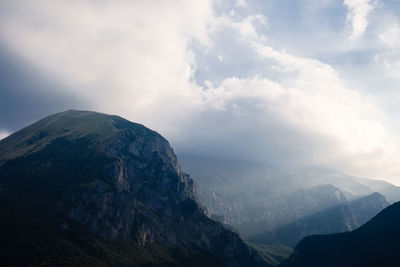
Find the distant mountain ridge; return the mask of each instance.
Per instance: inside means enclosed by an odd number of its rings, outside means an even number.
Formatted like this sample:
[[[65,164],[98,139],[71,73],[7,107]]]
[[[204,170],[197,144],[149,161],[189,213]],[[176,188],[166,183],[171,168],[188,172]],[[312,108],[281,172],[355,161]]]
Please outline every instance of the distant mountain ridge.
[[[384,182],[358,178],[322,168],[300,168],[284,169],[278,166],[270,166],[238,159],[214,159],[188,154],[177,154],[184,169],[191,173],[196,184],[200,201],[208,210],[209,214],[214,214],[220,220],[237,228],[246,240],[260,243],[273,242],[293,246],[304,237],[309,234],[324,233],[333,233],[337,231],[349,231],[354,229],[371,218],[393,201],[400,200],[400,188]],[[317,225],[311,222],[317,219],[324,225]],[[328,215],[335,215],[333,221]],[[371,204],[371,209],[365,208]],[[377,185],[371,186],[372,181]],[[358,202],[359,208],[355,207]],[[386,197],[391,200],[386,201]]]
[[[368,222],[359,228],[351,232],[327,235],[317,235],[306,237],[296,246],[295,251],[292,255],[282,266],[306,266],[310,267],[317,266],[387,266],[399,266],[400,258],[400,233],[399,229],[400,219],[400,201],[386,208]]]
[[[360,183],[372,189],[373,191],[378,192],[384,195],[388,202],[392,204],[396,202],[400,201],[400,187],[394,185],[384,181],[369,179],[365,178],[355,177],[355,180]]]
[[[292,247],[296,246],[300,240],[309,235],[332,233],[339,233],[353,230],[361,226],[382,210],[388,206],[388,204],[384,196],[378,193],[375,193],[351,202],[347,203],[347,201],[341,204],[305,217],[267,232],[263,234],[257,235],[249,239],[250,242],[255,243],[277,243]]]
[[[157,133],[139,124],[133,123],[119,117],[92,112],[71,110],[50,116],[0,141],[0,247],[0,262],[12,266],[42,265],[49,266],[179,266],[267,266],[255,250],[245,244],[237,234],[227,229],[220,223],[208,218],[198,203],[196,191],[191,178],[181,170],[176,157],[168,142]]]

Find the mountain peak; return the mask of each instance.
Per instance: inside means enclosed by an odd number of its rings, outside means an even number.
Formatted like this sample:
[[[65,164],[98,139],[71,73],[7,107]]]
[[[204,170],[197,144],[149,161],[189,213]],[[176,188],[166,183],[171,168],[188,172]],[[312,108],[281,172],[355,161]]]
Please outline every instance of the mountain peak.
[[[25,239],[36,241],[28,246],[32,249],[43,241],[48,246],[49,242],[57,248],[55,236],[63,236],[67,230],[66,242],[71,243],[73,248],[94,258],[101,254],[97,248],[87,249],[91,246],[84,241],[77,242],[78,235],[89,234],[97,240],[100,236],[104,241],[96,241],[105,246],[112,242],[123,248],[128,245],[149,252],[148,247],[158,247],[168,255],[160,258],[187,259],[197,255],[214,263],[218,262],[230,266],[252,266],[263,265],[257,253],[243,242],[237,234],[225,229],[223,225],[207,217],[199,204],[192,179],[180,169],[175,154],[167,141],[160,135],[142,125],[128,121],[120,117],[93,112],[71,110],[49,116],[8,137],[0,142],[0,211],[6,222],[9,218],[13,223],[1,225],[7,232],[0,232],[0,236],[6,236],[1,240],[5,244],[20,243],[22,231]],[[33,258],[47,257],[41,254],[41,248]],[[110,265],[122,265],[118,261]],[[41,228],[47,224],[46,230]],[[35,227],[42,230],[34,231]],[[26,227],[25,223],[33,226]],[[116,249],[109,249],[114,253]],[[140,260],[146,259],[139,256]]]
[[[122,132],[129,131],[143,135],[157,135],[163,139],[160,135],[140,124],[134,123],[117,116],[90,111],[72,110],[66,111],[54,114],[42,119],[35,123],[15,133],[0,141],[0,164],[6,160],[10,159],[38,151],[56,139],[62,137],[74,140],[84,138],[88,138],[97,143],[99,149],[103,149],[115,140],[116,136]]]

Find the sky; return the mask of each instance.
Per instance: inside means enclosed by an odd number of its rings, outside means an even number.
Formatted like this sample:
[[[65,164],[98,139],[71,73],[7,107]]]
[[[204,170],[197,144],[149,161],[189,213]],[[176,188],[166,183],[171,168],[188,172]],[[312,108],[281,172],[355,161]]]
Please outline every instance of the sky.
[[[179,0],[117,1],[95,0],[1,0],[0,5],[0,139],[47,115],[70,109],[92,110],[118,115],[143,124],[157,131],[167,138],[177,152],[217,157],[235,157],[282,165],[323,166],[354,175],[384,180],[400,185],[400,126],[396,123],[400,118],[400,16],[400,0],[207,0],[197,1]]]

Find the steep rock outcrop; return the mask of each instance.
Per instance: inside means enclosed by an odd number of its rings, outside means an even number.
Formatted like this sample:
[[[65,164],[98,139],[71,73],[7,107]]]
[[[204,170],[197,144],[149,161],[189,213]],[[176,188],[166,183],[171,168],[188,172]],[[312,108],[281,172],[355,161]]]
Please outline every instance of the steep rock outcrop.
[[[42,215],[38,216],[39,224],[42,220],[48,223],[58,222],[63,231],[78,227],[86,229],[106,242],[132,242],[143,248],[150,246],[157,246],[170,251],[186,251],[183,257],[190,258],[192,252],[203,254],[216,264],[231,266],[264,266],[263,262],[254,250],[246,245],[237,234],[228,230],[220,223],[212,220],[206,216],[204,210],[199,206],[193,182],[188,175],[182,172],[172,149],[167,141],[157,133],[141,125],[127,121],[119,117],[84,111],[68,111],[48,117],[8,137],[0,142],[0,185],[8,190],[0,191],[0,197],[8,203],[20,198],[20,203],[11,207],[2,206],[2,213],[9,217],[14,212],[22,213],[13,219],[18,224],[22,218],[29,220],[31,211],[40,210]],[[53,225],[54,230],[57,235],[59,229]],[[83,244],[74,244],[80,249]],[[33,235],[37,233],[26,230]]]

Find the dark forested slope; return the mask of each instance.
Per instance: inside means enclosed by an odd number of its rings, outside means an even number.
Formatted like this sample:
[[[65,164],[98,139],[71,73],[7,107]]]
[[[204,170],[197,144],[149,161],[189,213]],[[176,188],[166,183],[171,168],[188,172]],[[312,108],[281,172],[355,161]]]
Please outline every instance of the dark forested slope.
[[[297,245],[293,254],[283,265],[286,266],[399,266],[400,258],[400,201],[385,209],[364,225],[354,231],[345,233],[328,235],[318,235],[306,237]]]

